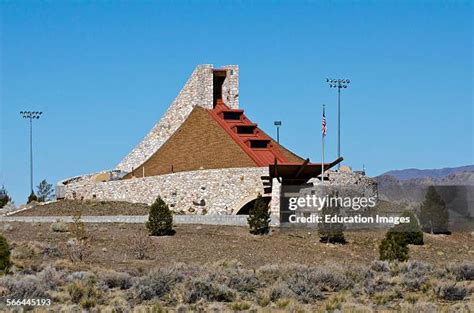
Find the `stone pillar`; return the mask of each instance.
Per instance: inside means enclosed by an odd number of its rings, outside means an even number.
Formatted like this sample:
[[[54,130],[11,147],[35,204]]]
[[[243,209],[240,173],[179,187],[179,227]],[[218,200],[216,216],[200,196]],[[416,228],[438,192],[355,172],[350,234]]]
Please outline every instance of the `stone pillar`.
[[[239,69],[238,65],[228,65],[220,67],[226,70],[226,78],[223,84],[222,89],[222,95],[224,103],[231,108],[235,109],[239,109]]]

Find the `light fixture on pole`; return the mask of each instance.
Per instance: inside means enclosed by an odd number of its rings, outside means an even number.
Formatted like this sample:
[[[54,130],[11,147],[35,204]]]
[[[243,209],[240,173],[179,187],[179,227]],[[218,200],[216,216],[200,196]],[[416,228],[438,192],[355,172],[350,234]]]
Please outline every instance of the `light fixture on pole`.
[[[274,121],[274,125],[276,126],[277,134],[277,142],[279,145],[279,129],[282,124],[282,122],[280,121]]]
[[[329,85],[330,88],[337,88],[338,90],[338,159],[341,155],[340,143],[341,125],[340,119],[341,119],[340,97],[340,93],[342,88],[347,88],[350,81],[349,79],[333,79],[327,78],[326,81]],[[340,162],[338,165],[338,171],[340,168]]]
[[[21,111],[20,113],[23,118],[25,119],[29,119],[30,129],[30,187],[31,193],[34,193],[33,188],[33,143],[32,145],[33,137],[33,126],[32,128],[33,122],[32,124],[33,119],[39,119],[42,114],[42,112],[34,111]]]

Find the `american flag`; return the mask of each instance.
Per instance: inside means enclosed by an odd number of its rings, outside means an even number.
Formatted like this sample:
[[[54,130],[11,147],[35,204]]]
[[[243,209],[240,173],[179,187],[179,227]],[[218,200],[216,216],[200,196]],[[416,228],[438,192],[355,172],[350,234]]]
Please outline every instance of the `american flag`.
[[[322,135],[325,136],[326,136],[327,129],[326,122],[325,112],[325,108],[323,105],[323,109],[322,124]]]

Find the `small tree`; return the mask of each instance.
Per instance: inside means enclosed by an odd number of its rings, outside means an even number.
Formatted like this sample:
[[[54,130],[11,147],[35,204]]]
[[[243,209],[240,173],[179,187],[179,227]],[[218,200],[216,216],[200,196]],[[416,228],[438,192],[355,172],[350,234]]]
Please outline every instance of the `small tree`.
[[[380,260],[395,261],[395,260],[400,261],[404,261],[408,260],[409,256],[409,249],[404,237],[399,235],[398,233],[394,233],[390,234],[390,230],[386,235],[386,236],[382,241],[379,248]]]
[[[6,238],[1,235],[0,236],[0,271],[4,273],[6,273],[8,270],[11,264],[10,259],[10,248],[6,239]]]
[[[390,230],[388,235],[393,235],[395,234],[401,237],[402,240],[405,240],[406,244],[420,245],[424,245],[423,237],[423,233],[416,217],[413,213],[409,211],[404,211],[401,216],[410,219],[409,223],[400,224],[396,225]]]
[[[34,201],[38,201],[38,199],[34,192],[32,191],[28,198],[27,204],[28,203],[30,203]]]
[[[7,191],[3,185],[1,189],[0,187],[0,208],[3,208],[7,203],[11,201],[11,199],[8,195]]]
[[[169,208],[167,204],[159,196],[152,205],[151,204],[148,222],[145,224],[151,236],[161,236],[172,235],[176,232],[173,229],[173,218],[172,213]]]
[[[38,186],[37,187],[37,197],[39,202],[42,202],[49,201],[54,197],[54,193],[52,184],[49,184],[46,180],[42,180]]]
[[[249,225],[249,233],[256,235],[264,235],[269,233],[270,227],[270,214],[268,205],[261,195],[262,194],[258,194],[257,198],[254,203],[254,206],[249,210],[249,216],[247,220]]]
[[[449,213],[445,203],[440,196],[434,187],[435,186],[430,186],[427,191],[424,202],[422,203],[420,211],[420,218],[421,226],[423,231],[435,234],[444,233],[444,234],[449,233],[448,228],[449,217]]]
[[[335,222],[336,223],[326,222],[326,216],[333,217],[333,216],[337,217],[340,213],[341,209],[337,202],[337,206],[330,206],[329,204],[323,207],[321,211],[322,221],[318,227],[318,231],[320,238],[320,242],[327,243],[333,243],[345,244],[346,242],[343,231],[345,226],[341,223]],[[337,193],[333,197],[338,197]]]
[[[70,260],[74,262],[79,261],[83,261],[89,256],[91,252],[91,248],[90,239],[88,234],[84,223],[82,219],[80,211],[79,211],[72,217],[73,221],[70,227],[70,232],[73,237],[67,243],[68,253]]]

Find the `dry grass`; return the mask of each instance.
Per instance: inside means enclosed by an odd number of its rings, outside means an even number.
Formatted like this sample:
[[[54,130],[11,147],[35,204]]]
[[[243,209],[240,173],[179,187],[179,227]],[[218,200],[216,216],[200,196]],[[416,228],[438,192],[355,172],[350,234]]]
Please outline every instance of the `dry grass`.
[[[347,245],[328,245],[320,243],[317,235],[306,231],[285,232],[277,230],[264,237],[250,235],[246,228],[190,225],[176,227],[177,235],[168,237],[149,237],[148,258],[137,261],[136,249],[129,240],[133,234],[143,235],[144,225],[126,224],[84,224],[90,237],[90,254],[84,261],[74,262],[67,260],[67,242],[71,239],[72,233],[52,231],[50,223],[10,223],[9,231],[4,234],[12,246],[13,274],[0,279],[0,297],[48,297],[52,299],[56,310],[67,311],[92,308],[107,311],[127,312],[141,308],[145,311],[173,309],[201,311],[241,311],[250,310],[266,312],[362,311],[372,310],[414,312],[428,312],[439,310],[469,311],[465,307],[472,305],[473,275],[474,265],[470,263],[474,250],[473,237],[466,233],[455,233],[450,236],[425,236],[426,246],[410,246],[411,261],[405,263],[392,263],[374,261],[378,255],[377,247],[383,237],[384,232],[347,232]]]

